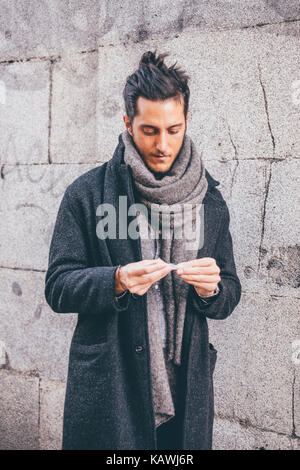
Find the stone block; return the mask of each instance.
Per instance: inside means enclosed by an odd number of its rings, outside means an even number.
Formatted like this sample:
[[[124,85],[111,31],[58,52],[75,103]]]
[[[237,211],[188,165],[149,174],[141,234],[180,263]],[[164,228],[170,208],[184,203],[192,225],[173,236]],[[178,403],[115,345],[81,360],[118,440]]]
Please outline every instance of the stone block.
[[[2,267],[44,270],[48,267],[49,248],[59,205],[66,188],[77,176],[89,170],[92,166],[82,165],[17,165],[13,166],[4,166],[3,177],[0,181],[0,214],[2,222],[0,226],[1,251],[0,262]]]
[[[272,143],[269,136],[268,125],[265,114],[264,98],[258,77],[257,55],[260,45],[254,32],[249,30],[239,31],[228,30],[198,34],[192,31],[181,42],[175,39],[168,41],[175,56],[191,76],[191,120],[189,128],[199,149],[203,151],[204,160],[234,160],[268,158],[272,156]]]
[[[226,201],[230,212],[230,229],[232,237],[237,270],[244,291],[263,292],[272,295],[297,296],[297,290],[300,276],[299,267],[299,246],[297,242],[297,236],[300,229],[297,217],[298,200],[297,181],[296,176],[299,172],[298,159],[287,161],[275,161],[271,164],[260,161],[234,161],[228,162],[208,161],[205,165],[215,179],[220,182],[219,189]]]
[[[262,248],[262,252],[261,275],[265,277],[268,286],[272,286],[272,291],[278,295],[297,295],[298,289],[300,285],[300,249],[299,240],[300,224],[299,211],[300,201],[297,175],[300,175],[300,168],[299,159],[290,161],[274,162],[271,166],[271,173],[266,196],[266,211],[264,219],[264,230]]]
[[[260,81],[265,94],[265,105],[270,137],[273,142],[274,157],[283,159],[296,157],[299,158],[300,154],[300,79],[299,75],[300,59],[299,55],[300,39],[300,22],[281,25],[269,26],[257,32],[259,47],[259,57]]]
[[[131,0],[100,2],[93,0],[86,0],[80,3],[76,0],[65,2],[54,0],[50,2],[34,0],[22,3],[14,0],[2,5],[0,24],[0,56],[5,59],[54,55],[67,50],[79,51],[121,42],[142,42],[147,39],[159,37],[164,40],[173,35],[179,35],[185,31],[196,30],[245,28],[268,23],[277,23],[300,18],[299,4],[297,0],[284,1],[258,0],[248,1],[246,9],[243,0],[204,0],[200,2],[177,0],[168,4],[154,0],[145,1]]]
[[[0,305],[1,316],[0,329],[0,341],[5,342],[6,356],[6,367],[29,374],[36,374],[42,377],[62,380],[66,380],[68,362],[69,346],[78,315],[72,314],[61,315],[53,312],[48,305],[44,296],[44,273],[18,270],[0,269],[1,288]]]
[[[0,41],[0,53],[2,60],[32,57],[47,57],[61,54],[67,50],[84,50],[96,47],[97,41],[111,23],[106,12],[106,3],[90,0],[86,0],[80,4],[75,0],[66,3],[56,0],[50,2],[34,0],[30,2],[18,2],[14,0],[1,7],[1,13],[0,28],[1,32]]]
[[[261,221],[261,214],[265,195],[265,162],[253,160],[241,161],[229,161],[225,162],[213,161],[208,161],[205,165],[212,176],[221,183],[217,187],[223,195],[229,209],[230,217],[230,229],[237,272],[241,282],[243,291],[260,290],[264,289],[266,281],[260,277],[258,270],[259,262],[259,250],[262,226]]]
[[[98,94],[102,91],[97,88],[97,79],[98,73],[107,74],[107,70],[103,70],[98,65],[98,56],[97,52],[86,54],[65,54],[62,59],[53,65],[53,76],[51,126],[51,161],[61,163],[84,163],[101,161],[102,155],[98,152],[97,127],[98,119],[100,125],[104,124],[99,109],[101,105]]]
[[[218,351],[218,359],[214,376],[215,381],[216,413],[225,418],[240,420],[247,425],[281,433],[292,435],[294,424],[294,408],[298,406],[299,397],[293,394],[294,374],[298,372],[293,360],[293,342],[299,339],[299,325],[298,314],[300,306],[299,299],[269,296],[264,293],[243,293],[239,304],[230,317],[223,321],[217,321],[209,319],[210,340]]]
[[[26,376],[7,370],[0,370],[0,419],[1,423],[0,430],[0,449],[5,450],[37,450],[39,447],[38,443],[39,409],[39,378],[32,376]]]
[[[0,102],[0,146],[1,164],[7,163],[11,165],[19,164],[38,163],[45,163],[48,159],[48,132],[49,110],[48,106],[49,102],[49,62],[22,62],[4,65],[0,65],[0,83],[2,86],[2,99]]]

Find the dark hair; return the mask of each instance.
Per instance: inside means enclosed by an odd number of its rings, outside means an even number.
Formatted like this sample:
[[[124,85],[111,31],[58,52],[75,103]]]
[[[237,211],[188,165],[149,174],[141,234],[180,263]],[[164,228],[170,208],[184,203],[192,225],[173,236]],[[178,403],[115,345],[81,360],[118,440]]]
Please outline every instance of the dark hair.
[[[176,62],[168,68],[164,62],[164,58],[170,54],[168,53],[159,54],[156,58],[156,49],[155,52],[148,51],[143,54],[139,63],[139,67],[134,73],[127,77],[125,86],[123,92],[126,113],[130,119],[131,123],[137,114],[137,98],[141,96],[154,101],[161,100],[165,100],[173,97],[178,100],[184,99],[184,116],[186,117],[188,111],[190,91],[187,83],[189,78],[185,71],[179,68],[175,68]]]

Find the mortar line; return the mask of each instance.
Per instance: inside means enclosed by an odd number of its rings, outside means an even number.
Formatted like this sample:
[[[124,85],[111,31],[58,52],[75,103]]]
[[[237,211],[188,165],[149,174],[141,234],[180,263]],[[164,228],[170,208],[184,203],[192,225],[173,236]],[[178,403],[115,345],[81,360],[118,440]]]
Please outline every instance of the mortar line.
[[[15,267],[0,265],[0,269],[8,269],[12,270],[27,271],[39,272],[46,273],[46,270],[44,270],[33,268],[29,268]]]

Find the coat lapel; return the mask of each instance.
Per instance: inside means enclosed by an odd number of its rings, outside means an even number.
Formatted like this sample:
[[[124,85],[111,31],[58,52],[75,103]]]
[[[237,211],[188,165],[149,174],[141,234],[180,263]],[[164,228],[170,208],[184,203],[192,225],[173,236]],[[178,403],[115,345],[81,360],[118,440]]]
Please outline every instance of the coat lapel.
[[[107,238],[108,249],[112,255],[112,259],[113,265],[124,265],[142,260],[141,253],[141,245],[139,236],[135,239],[129,237],[127,230],[130,223],[134,223],[136,218],[135,215],[128,215],[128,210],[135,202],[133,190],[133,178],[131,168],[125,164],[123,159],[124,145],[120,134],[119,139],[119,143],[114,153],[113,157],[108,163],[104,187],[104,203],[109,203],[114,207],[116,216],[116,237]]]

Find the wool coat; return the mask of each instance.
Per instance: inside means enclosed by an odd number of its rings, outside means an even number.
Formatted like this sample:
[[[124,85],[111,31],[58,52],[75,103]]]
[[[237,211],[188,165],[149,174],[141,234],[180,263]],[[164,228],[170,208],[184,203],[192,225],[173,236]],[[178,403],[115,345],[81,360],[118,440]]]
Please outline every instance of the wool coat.
[[[115,272],[118,266],[142,260],[140,238],[133,239],[120,234],[119,210],[119,196],[127,196],[128,208],[136,201],[131,167],[124,163],[124,146],[120,133],[118,144],[111,159],[79,176],[67,187],[60,204],[50,246],[47,272],[45,278],[45,299],[55,313],[78,313],[77,322],[70,345],[68,372],[64,408],[62,449],[157,450],[157,438],[155,426],[151,382],[148,328],[146,293],[140,296],[131,292],[118,303],[115,297]],[[215,187],[219,184],[206,169],[208,187],[204,200],[204,243],[198,252],[198,257],[213,257],[220,268],[219,294],[210,300],[199,297],[191,284],[188,293],[182,347],[182,358],[179,376],[179,408],[175,411],[179,422],[180,446],[181,450],[211,449],[214,412],[213,376],[218,352],[209,341],[207,319],[223,320],[231,314],[239,302],[241,294],[241,285],[237,275],[229,226],[230,220],[228,207],[220,191]],[[96,208],[105,203],[113,205],[116,211],[116,236],[97,237],[97,224],[101,218]],[[128,215],[128,224],[135,219],[135,215]]]

